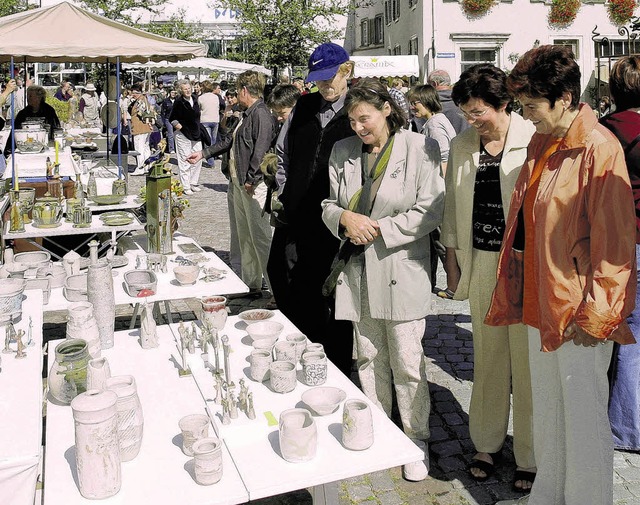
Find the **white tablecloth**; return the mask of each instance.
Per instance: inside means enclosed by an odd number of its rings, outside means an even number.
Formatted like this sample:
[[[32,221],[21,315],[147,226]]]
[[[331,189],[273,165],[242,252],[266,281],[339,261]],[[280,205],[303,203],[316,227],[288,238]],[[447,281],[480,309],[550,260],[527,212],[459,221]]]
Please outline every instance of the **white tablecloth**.
[[[16,330],[25,330],[25,344],[31,315],[32,323],[34,346],[26,348],[27,358],[16,359],[14,354],[0,354],[2,359],[0,377],[0,505],[18,505],[33,504],[41,450],[42,428],[42,381],[41,374],[43,357],[42,350],[42,292],[38,290],[25,291],[26,297],[23,301],[23,312],[20,320],[13,322]],[[1,347],[4,348],[4,327],[0,327],[0,335]]]
[[[52,163],[55,161],[55,152],[54,148],[49,148],[41,153],[31,154],[15,153],[18,175],[19,179],[35,177],[46,177],[46,159],[49,158]],[[75,178],[75,174],[80,170],[72,156],[70,147],[67,147],[59,152],[60,176]],[[10,155],[7,160],[7,165],[2,178],[5,179],[12,179],[12,159],[13,155]]]

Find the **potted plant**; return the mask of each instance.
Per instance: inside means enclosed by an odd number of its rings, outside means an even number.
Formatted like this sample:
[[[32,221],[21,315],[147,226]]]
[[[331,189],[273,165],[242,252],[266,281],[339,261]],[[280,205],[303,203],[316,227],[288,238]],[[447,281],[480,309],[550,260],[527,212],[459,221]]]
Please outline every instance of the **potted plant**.
[[[608,14],[610,21],[615,25],[622,26],[628,22],[634,14],[637,4],[637,0],[610,0],[607,6]]]
[[[580,0],[552,0],[551,7],[548,17],[548,23],[553,28],[563,28],[572,24],[576,17],[581,5]]]
[[[462,8],[464,13],[469,17],[473,18],[482,16],[489,12],[489,11],[493,6],[496,2],[496,0],[462,0]]]

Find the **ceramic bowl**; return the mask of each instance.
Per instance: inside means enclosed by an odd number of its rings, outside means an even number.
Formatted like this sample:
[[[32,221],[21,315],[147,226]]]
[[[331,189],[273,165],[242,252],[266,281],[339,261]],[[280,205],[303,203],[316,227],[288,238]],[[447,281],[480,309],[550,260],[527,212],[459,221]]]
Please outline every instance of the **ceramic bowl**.
[[[252,347],[257,350],[264,350],[271,351],[277,340],[277,336],[270,338],[265,338],[253,340]]]
[[[68,276],[65,282],[63,293],[66,299],[73,302],[88,301],[87,290],[87,273],[83,274],[80,274]]]
[[[47,266],[38,268],[37,273],[37,278],[50,278],[50,288],[56,288],[63,287],[65,282],[66,276],[66,272],[63,265],[60,263],[53,263]]]
[[[177,281],[182,285],[192,285],[197,281],[200,269],[197,265],[185,265],[181,266],[178,266],[173,269],[174,274]]]
[[[315,387],[304,392],[301,397],[302,401],[312,409],[319,416],[329,415],[337,410],[341,402],[346,399],[346,393],[341,389],[333,387]]]
[[[250,309],[242,312],[238,315],[239,319],[243,321],[248,325],[252,324],[272,318],[275,312],[267,309]]]
[[[247,326],[246,330],[252,340],[271,339],[277,339],[283,329],[284,326],[280,323],[272,321],[260,321]]]
[[[156,289],[157,283],[157,278],[154,272],[150,270],[132,270],[124,273],[124,277],[125,289],[128,295],[132,297],[137,297],[140,292],[144,289],[151,290],[154,294],[158,291]]]
[[[11,278],[24,278],[24,274],[29,268],[29,266],[21,263],[9,263],[5,268]]]
[[[0,321],[6,321],[13,317],[18,317],[22,312],[22,294],[26,286],[26,281],[23,279],[12,278],[8,279],[3,279],[0,283]]]
[[[45,266],[50,262],[51,258],[50,253],[43,251],[29,251],[15,254],[14,258],[14,262],[29,266],[27,267],[29,268]]]
[[[126,197],[126,195],[95,195],[90,197],[93,202],[99,205],[113,205],[121,203]]]

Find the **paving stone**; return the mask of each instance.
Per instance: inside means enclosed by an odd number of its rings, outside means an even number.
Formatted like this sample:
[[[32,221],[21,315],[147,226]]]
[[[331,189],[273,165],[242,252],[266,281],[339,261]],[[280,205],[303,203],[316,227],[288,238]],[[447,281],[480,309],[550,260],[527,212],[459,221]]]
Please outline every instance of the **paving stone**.
[[[397,491],[393,490],[392,491],[388,491],[381,493],[377,493],[376,497],[380,505],[403,505],[404,501]]]
[[[390,475],[388,471],[384,471],[376,472],[368,475],[371,487],[376,494],[383,491],[389,491],[395,489],[395,484]]]
[[[621,467],[623,468],[618,468],[614,471],[623,478],[627,482],[635,482],[640,483],[640,468],[630,467]]]
[[[371,486],[367,484],[358,484],[349,487],[348,492],[350,499],[359,502],[370,499],[373,495],[373,492]]]
[[[430,438],[429,440],[430,444],[441,441],[449,439],[449,433],[442,428],[443,427],[435,426],[430,429]]]
[[[452,456],[461,454],[461,449],[460,442],[456,440],[451,440],[449,441],[436,443],[434,444],[430,444],[430,451],[437,455],[441,457]]]

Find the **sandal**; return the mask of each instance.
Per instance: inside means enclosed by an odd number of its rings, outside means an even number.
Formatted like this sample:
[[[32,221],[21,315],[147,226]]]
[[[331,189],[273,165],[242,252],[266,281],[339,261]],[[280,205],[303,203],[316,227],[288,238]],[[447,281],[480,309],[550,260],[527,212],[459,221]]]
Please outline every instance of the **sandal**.
[[[454,298],[455,293],[451,290],[448,288],[444,288],[446,289],[441,289],[436,292],[438,293],[436,293],[438,297],[446,299],[453,300]]]
[[[500,456],[500,452],[495,453],[489,453],[492,459],[492,463],[477,459],[472,459],[470,463],[468,464],[467,469],[469,471],[469,475],[477,482],[483,482],[490,478],[495,472],[497,462]],[[472,469],[476,469],[482,471],[485,475],[482,477],[478,477],[474,476],[471,472]]]
[[[514,492],[527,493],[531,492],[531,488],[525,488],[516,486],[516,482],[520,481],[524,481],[529,482],[533,484],[537,473],[528,471],[516,469],[514,475],[512,483],[512,489]]]

